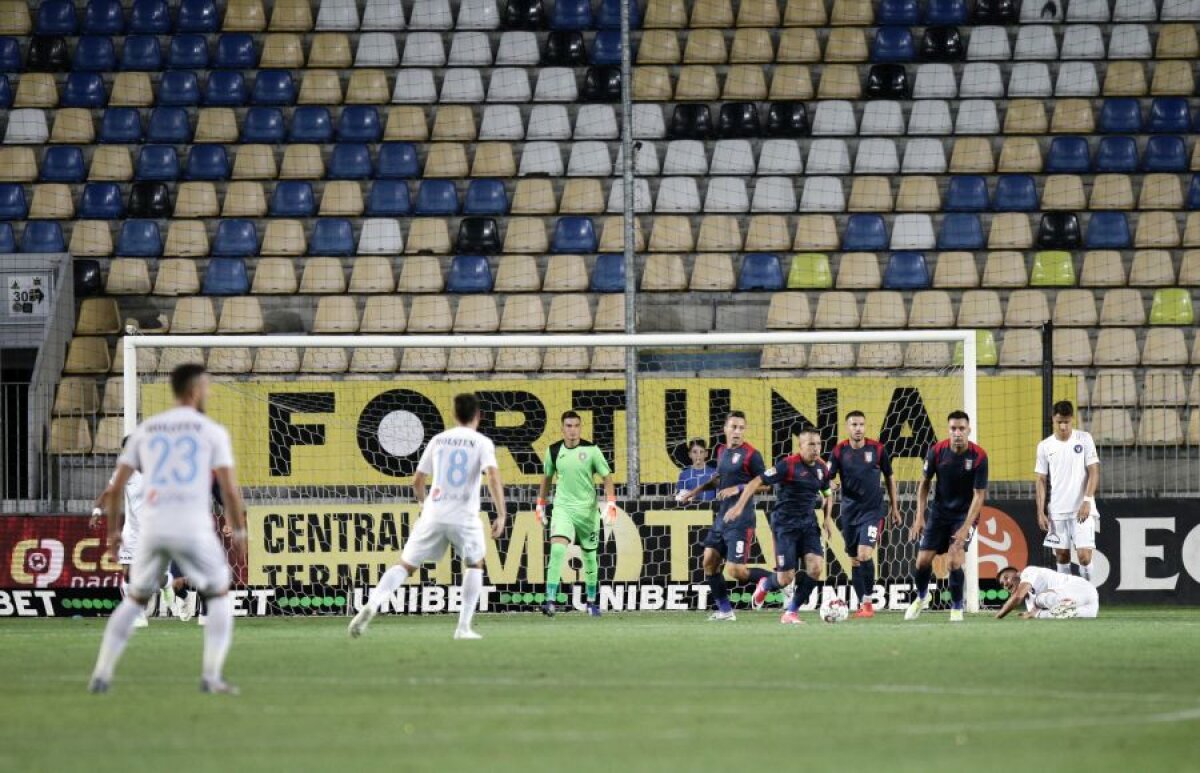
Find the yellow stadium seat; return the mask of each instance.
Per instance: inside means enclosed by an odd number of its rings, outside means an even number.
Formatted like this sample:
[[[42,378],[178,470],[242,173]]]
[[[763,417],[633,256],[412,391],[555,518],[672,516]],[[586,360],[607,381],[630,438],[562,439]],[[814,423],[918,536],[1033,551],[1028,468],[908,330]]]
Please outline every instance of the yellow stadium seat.
[[[785,251],[789,250],[792,242],[787,217],[783,215],[758,214],[751,217],[748,225],[744,248],[748,251],[760,251],[764,252]]]
[[[902,294],[896,291],[879,290],[867,293],[864,299],[861,326],[865,328],[889,329],[904,328],[907,324],[907,311]]]
[[[110,295],[146,295],[150,293],[151,284],[147,262],[141,258],[116,258],[110,264],[105,286],[105,292]]]
[[[1004,134],[1025,135],[1033,135],[1047,133],[1049,126],[1044,102],[1039,100],[1025,99],[1015,99],[1010,101],[1005,116],[1003,130]]]
[[[255,269],[251,292],[256,295],[291,295],[297,293],[298,285],[294,264],[291,258],[285,257],[268,258],[259,259]]]
[[[1094,177],[1089,205],[1090,209],[1107,210],[1123,210],[1132,209],[1134,205],[1134,200],[1131,182],[1129,176],[1122,174],[1099,174]]]
[[[951,366],[953,360],[952,349],[946,342],[913,342],[908,344],[904,351],[903,366],[909,368],[942,370]]]
[[[767,312],[767,328],[773,330],[787,330],[806,329],[812,326],[812,314],[806,294],[801,292],[777,292],[772,295]]]
[[[1036,138],[1032,137],[1006,137],[1003,143],[997,168],[1000,173],[1039,173],[1042,169],[1042,160],[1041,151]]]
[[[367,334],[377,334],[400,333],[405,332],[407,325],[407,315],[405,305],[402,297],[397,295],[378,295],[368,297],[365,303],[360,329],[360,333]]]
[[[435,218],[422,218],[411,221],[407,244],[405,246],[405,254],[411,255],[426,254],[448,254],[451,249],[450,237],[446,221]]]
[[[808,367],[815,369],[828,370],[837,370],[853,368],[855,364],[855,346],[847,343],[819,343],[813,345],[810,350],[808,360]]]
[[[1042,210],[1056,210],[1079,211],[1087,208],[1082,177],[1074,175],[1063,174],[1049,175],[1045,180],[1041,200]]]
[[[955,315],[949,294],[943,290],[924,290],[914,294],[908,321],[908,325],[913,328],[950,328],[954,326]]]
[[[217,328],[218,333],[225,334],[258,334],[264,331],[264,322],[261,308],[258,298],[250,296],[226,298],[223,302]]]
[[[494,291],[501,293],[539,292],[542,288],[541,283],[541,276],[535,259],[531,255],[515,254],[506,254],[501,256],[498,263],[494,281]]]
[[[96,415],[99,405],[99,392],[95,380],[75,377],[64,377],[59,384],[55,397],[52,412],[54,416],[73,416]]]
[[[904,351],[902,346],[895,342],[870,342],[858,344],[856,367],[863,369],[888,369],[902,367],[904,358]]]
[[[1134,375],[1130,370],[1100,370],[1095,377],[1095,387],[1090,401],[1094,407],[1110,407],[1131,406],[1137,404],[1137,393]]]
[[[264,180],[275,179],[278,174],[273,149],[267,145],[252,145],[236,145],[236,153],[232,170],[232,180]]]
[[[481,347],[455,347],[449,351],[446,366],[446,370],[452,373],[482,373],[491,371],[495,366],[496,349]]]
[[[1004,250],[991,252],[987,254],[983,277],[983,286],[988,287],[1024,287],[1028,285],[1028,272],[1026,268],[1025,257],[1021,252]]]
[[[1054,365],[1061,367],[1090,367],[1092,360],[1091,344],[1087,330],[1076,328],[1064,328],[1055,332],[1053,342],[1052,358]],[[1080,379],[1086,386],[1086,377],[1080,375]],[[1087,391],[1085,387],[1082,391],[1086,394]]]
[[[1130,96],[1134,97],[1146,95],[1147,89],[1147,83],[1143,63],[1134,61],[1109,61],[1107,65],[1103,86],[1103,96]]]
[[[47,448],[49,453],[68,455],[88,454],[92,452],[92,439],[88,421],[81,417],[62,417],[52,419],[50,425],[50,435]]]
[[[987,137],[959,137],[955,140],[948,169],[953,173],[958,174],[988,174],[994,170],[995,164],[990,141]]]
[[[384,137],[385,141],[412,141],[421,142],[427,140],[429,135],[426,116],[423,107],[403,105],[390,107],[388,111]]]
[[[287,374],[299,372],[300,367],[300,356],[298,351],[291,347],[269,347],[256,349],[253,368],[254,374]]]
[[[877,255],[873,253],[859,252],[849,252],[841,255],[836,281],[837,289],[873,289],[881,287],[882,282]]]
[[[731,3],[727,0],[694,0],[688,25],[693,29],[710,28],[728,29],[734,26],[734,17]]]
[[[1179,286],[1192,286],[1200,284],[1200,250],[1186,250],[1181,257],[1178,280]]]
[[[593,327],[594,332],[625,332],[625,308],[623,294],[604,294],[597,297],[596,310]],[[592,370],[606,369],[597,367],[594,352]]]
[[[446,349],[437,348],[433,349],[424,349],[410,348],[403,350],[401,356],[400,371],[405,372],[428,373],[445,371],[449,354]]]
[[[503,252],[517,254],[540,254],[549,251],[549,239],[542,219],[535,217],[513,217],[509,219],[503,246]]]
[[[1142,349],[1141,364],[1148,367],[1178,367],[1188,364],[1188,354],[1183,329],[1174,327],[1156,327],[1146,331]]]
[[[395,349],[383,347],[358,347],[353,350],[349,370],[354,373],[395,373],[398,364]]]
[[[912,175],[906,175],[901,177],[895,205],[896,212],[936,212],[941,210],[941,200],[936,177]]]
[[[119,415],[124,413],[123,398],[123,378],[119,376],[106,378],[100,406],[100,412],[105,415]]]
[[[696,249],[705,252],[728,252],[741,250],[743,241],[738,219],[731,215],[707,215],[702,219],[696,241]]]
[[[277,68],[284,69],[303,69],[305,65],[303,48],[300,36],[292,33],[270,33],[263,38],[259,67],[265,69]]]
[[[624,218],[620,216],[612,216],[604,218],[599,245],[599,252],[622,252],[624,248]],[[640,219],[634,219],[634,250],[640,252],[646,250],[646,242]]]
[[[253,369],[253,352],[247,347],[215,347],[210,350],[207,366],[209,373],[221,375],[234,375],[248,373]]]
[[[828,19],[824,0],[786,0],[783,25],[787,27],[821,27],[826,26]]]
[[[87,375],[108,373],[110,366],[109,350],[106,339],[99,337],[73,337],[69,343],[64,367],[64,374],[71,375]]]
[[[460,296],[455,312],[452,330],[456,333],[470,334],[481,333],[495,333],[499,328],[500,321],[499,314],[494,296],[489,294],[476,294]]]
[[[1124,446],[1133,445],[1135,441],[1132,418],[1130,412],[1125,409],[1093,409],[1090,413],[1087,427],[1097,444],[1103,446]]]
[[[477,128],[473,108],[467,105],[445,105],[438,108],[431,136],[434,141],[473,142],[477,136]]]
[[[856,100],[861,98],[861,81],[856,65],[829,64],[825,67],[817,87],[817,99],[845,99]]]
[[[559,211],[564,214],[599,214],[605,211],[605,194],[600,180],[595,178],[568,178],[563,185]]]
[[[112,255],[114,248],[112,237],[108,222],[104,221],[76,221],[72,226],[70,243],[67,251],[74,257],[106,257]]]
[[[133,164],[131,155],[128,147],[120,145],[100,145],[95,148],[93,155],[88,177],[89,181],[115,181],[120,182],[133,180]]]
[[[1100,318],[1100,325],[1105,326],[1141,326],[1146,324],[1146,316],[1145,307],[1139,291],[1131,288],[1117,288],[1108,290],[1104,295]]]
[[[1183,241],[1184,246],[1193,247],[1200,246],[1200,214],[1196,213],[1189,213],[1186,220]]]
[[[675,89],[675,99],[682,101],[718,101],[720,92],[715,69],[711,66],[701,65],[685,65],[680,70]]]
[[[873,6],[871,0],[834,0],[829,22],[833,26],[863,26],[872,24],[874,20]]]
[[[156,372],[158,365],[158,354],[156,349],[141,349],[137,354],[137,373],[142,374],[150,374]],[[124,357],[123,339],[118,339],[114,351],[114,355],[111,362],[110,372],[116,374],[123,374]]]
[[[219,143],[230,144],[238,142],[239,134],[238,123],[235,112],[230,108],[220,107],[208,107],[200,109],[194,134],[194,143]]]
[[[678,64],[682,60],[677,33],[673,30],[661,29],[647,29],[643,34],[642,41],[637,51],[637,64]]]
[[[543,292],[568,293],[583,292],[587,290],[588,284],[588,272],[582,255],[549,255],[542,287]]]
[[[372,104],[379,105],[389,103],[391,95],[385,72],[377,69],[356,69],[351,73],[346,89],[345,100],[346,104]]]
[[[1145,373],[1142,387],[1140,391],[1140,403],[1145,406],[1176,406],[1185,405],[1187,401],[1187,392],[1183,373],[1178,370],[1152,370]]]
[[[513,194],[510,210],[513,215],[525,215],[554,214],[557,210],[557,204],[552,181],[546,178],[525,178],[517,181]]]
[[[997,213],[993,217],[988,240],[988,248],[1002,250],[1015,249],[1030,249],[1033,245],[1033,236],[1028,216],[1024,213]]]
[[[695,256],[689,287],[692,291],[705,292],[725,292],[732,291],[736,285],[736,280],[732,260],[732,256],[726,253],[702,253]]]
[[[349,293],[356,294],[391,293],[397,284],[392,269],[391,259],[384,256],[360,255],[354,259],[348,289]]]
[[[182,297],[177,300],[171,321],[171,332],[178,335],[195,334],[209,334],[217,331],[217,319],[211,298],[205,297]]]
[[[781,30],[776,56],[776,63],[803,64],[821,62],[821,50],[815,29],[805,28],[793,28]]]
[[[750,64],[737,64],[730,67],[727,72],[721,98],[728,101],[757,101],[766,100],[768,93],[765,75],[761,66]]]
[[[819,296],[815,319],[815,325],[817,329],[853,329],[859,327],[859,314],[857,301],[853,293],[844,291],[826,291]]]
[[[1059,291],[1055,299],[1053,320],[1055,325],[1061,327],[1094,327],[1098,322],[1098,314],[1094,296],[1091,290],[1085,289],[1065,289]]]
[[[50,144],[92,144],[95,139],[94,126],[90,111],[85,108],[61,108],[55,111],[53,125],[49,140]]]
[[[336,180],[325,183],[319,210],[319,216],[347,216],[354,217],[361,216],[365,209],[360,182],[352,180]]]
[[[222,210],[222,217],[265,217],[267,213],[267,200],[262,184],[256,181],[235,181],[227,184]]]
[[[973,254],[969,252],[952,251],[938,254],[933,280],[933,286],[940,288],[971,288],[979,286],[979,277],[978,268]]]
[[[22,75],[17,83],[15,95],[12,99],[12,108],[36,108],[43,109],[57,107],[59,100],[58,92],[53,73],[29,72]]]
[[[752,64],[771,64],[774,60],[774,45],[770,35],[770,29],[756,27],[736,29],[730,51],[730,62],[735,64],[739,63]],[[742,7],[747,7],[743,2]]]
[[[1003,316],[999,295],[993,290],[969,290],[963,293],[960,304],[957,326],[961,328],[996,328],[1002,326]]]
[[[270,31],[307,32],[313,28],[313,20],[309,0],[275,0],[269,25]]]
[[[338,32],[323,32],[313,36],[308,58],[307,67],[316,69],[320,68],[334,70],[351,68],[352,56],[350,41],[346,34]]]
[[[1148,408],[1142,410],[1137,433],[1137,443],[1141,446],[1180,446],[1183,442],[1183,430],[1177,410],[1173,408]]]
[[[1193,60],[1200,57],[1200,46],[1194,24],[1164,24],[1159,28],[1155,53],[1155,59],[1163,60],[1170,59],[1182,59]]]
[[[770,344],[763,347],[760,362],[760,368],[771,370],[797,370],[805,368],[808,362],[807,347],[801,344]]]
[[[643,28],[648,29],[662,28],[677,29],[682,29],[688,26],[686,9],[682,0],[649,0],[645,8],[643,19]]]
[[[1173,95],[1189,96],[1195,92],[1195,82],[1191,62],[1182,60],[1157,61],[1150,89],[1150,93],[1154,96]]]
[[[1129,276],[1129,284],[1135,286],[1164,287],[1175,285],[1175,272],[1170,251],[1157,249],[1138,250],[1134,254]]]
[[[332,295],[323,297],[319,300],[312,330],[313,334],[351,334],[357,332],[359,328],[359,318],[355,297],[347,295]]]
[[[177,189],[176,203],[174,214],[176,218],[206,218],[220,216],[220,207],[215,186],[212,182],[189,181],[180,183]],[[171,227],[172,231],[185,221],[173,221]],[[195,254],[207,254],[207,236],[204,240],[204,252]],[[203,231],[203,224],[191,223],[191,226],[199,225]]]
[[[793,249],[799,251],[837,251],[839,244],[839,239],[835,219],[830,215],[807,214],[798,216],[795,239],[793,245]]]
[[[430,145],[424,168],[424,177],[429,178],[459,178],[468,176],[468,164],[465,145],[458,143],[439,143]]]
[[[552,297],[547,318],[546,332],[566,333],[573,332],[589,332],[592,328],[592,317],[587,296],[580,294],[560,294]]]
[[[1134,239],[1134,246],[1140,248],[1166,248],[1180,246],[1180,235],[1174,213],[1162,211],[1148,211],[1139,213]]]
[[[511,143],[502,142],[484,142],[475,145],[475,154],[473,159],[471,173],[471,177],[487,177],[510,178],[516,176],[517,168]]]
[[[661,215],[654,219],[649,244],[649,249],[654,252],[672,252],[679,253],[690,252],[696,247],[689,218],[684,215]]]
[[[340,259],[328,257],[314,257],[307,260],[305,264],[300,283],[299,292],[303,294],[338,294],[346,292],[346,278]]]
[[[824,61],[829,62],[865,62],[868,58],[866,38],[863,29],[858,27],[831,28],[826,43]]]
[[[810,73],[807,65],[795,64],[779,64],[774,67],[771,76],[771,83],[768,98],[773,101],[780,100],[808,100],[813,98],[814,92]]]
[[[0,182],[15,182],[32,183],[38,178],[38,165],[37,158],[32,147],[19,147],[0,147]]]
[[[337,70],[313,70],[305,70],[296,104],[305,105],[342,105],[343,97],[340,79]]]
[[[223,21],[222,30],[226,32],[262,32],[266,29],[267,19],[261,0],[229,0]]]
[[[505,332],[541,332],[545,327],[545,311],[540,297],[534,294],[528,295],[514,295],[506,298],[499,324],[499,330]]]
[[[435,257],[429,256],[415,256],[405,258],[401,264],[401,271],[396,291],[403,293],[440,293],[444,288],[444,281],[439,260]]]
[[[115,75],[108,103],[110,107],[149,107],[153,105],[155,100],[154,91],[148,72],[120,72]]]
[[[1090,102],[1083,99],[1061,99],[1055,101],[1053,116],[1050,129],[1051,133],[1080,134],[1094,133],[1095,127],[1095,120]]]
[[[695,29],[688,34],[682,62],[686,64],[709,64],[718,65],[725,64],[727,59],[727,51],[724,36],[720,29]]]
[[[280,219],[274,219],[267,222],[259,254],[263,256],[284,257],[298,257],[306,254],[307,246],[303,223],[298,220]]]
[[[1126,282],[1124,265],[1120,253],[1114,250],[1090,250],[1085,253],[1080,278],[1080,284],[1084,286],[1124,286]]]
[[[1130,328],[1102,328],[1097,335],[1094,350],[1094,365],[1098,367],[1118,367],[1135,366],[1139,364],[1140,358],[1134,330]]]
[[[892,212],[892,197],[890,183],[888,178],[879,176],[855,176],[847,206],[848,211],[855,212]]]
[[[1000,348],[998,365],[1005,368],[1041,366],[1043,360],[1041,334],[1038,330],[1008,328],[1004,332]]]
[[[412,334],[429,333],[442,333],[451,332],[453,319],[448,299],[445,295],[420,295],[412,298],[408,322],[408,329]]]
[[[1145,210],[1178,210],[1184,208],[1183,193],[1179,179],[1175,174],[1154,173],[1145,175],[1142,179],[1142,184],[1138,204],[1138,209]]]
[[[772,28],[779,27],[781,22],[779,8],[774,0],[742,0],[739,4],[736,25],[740,28]]]
[[[200,282],[196,264],[193,260],[181,258],[168,258],[159,261],[157,274],[153,292],[155,295],[168,296],[194,295],[200,291]]]
[[[646,256],[641,278],[641,289],[645,291],[666,291],[673,292],[686,290],[687,282],[687,276],[681,256],[673,254],[652,253]]]
[[[17,36],[28,35],[32,32],[32,22],[29,10],[28,3],[24,0],[4,0],[0,5],[0,35],[13,35]]]
[[[28,219],[40,219],[69,220],[74,217],[74,208],[73,197],[70,185],[54,183],[44,183],[33,187],[33,194],[28,213]]]
[[[294,144],[285,146],[283,158],[280,165],[279,174],[280,179],[318,180],[323,178],[325,173],[324,165],[321,155],[320,146],[308,144]]]
[[[655,102],[672,100],[673,90],[671,77],[667,68],[662,66],[640,66],[634,69],[633,86],[633,100],[638,101],[646,101]]]

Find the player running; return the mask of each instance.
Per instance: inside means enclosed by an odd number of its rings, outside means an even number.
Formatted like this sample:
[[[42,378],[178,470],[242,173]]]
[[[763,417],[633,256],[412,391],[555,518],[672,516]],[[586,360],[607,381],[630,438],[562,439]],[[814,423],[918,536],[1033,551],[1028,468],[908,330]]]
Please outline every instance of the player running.
[[[449,543],[463,563],[462,604],[454,639],[482,639],[470,626],[482,589],[485,542],[480,516],[480,478],[486,474],[490,494],[497,513],[491,527],[492,538],[499,538],[504,533],[507,517],[502,483],[492,441],[477,431],[480,415],[478,397],[466,392],[454,397],[454,413],[458,426],[434,436],[423,452],[413,479],[415,497],[422,512],[404,547],[399,563],[386,571],[364,605],[349,624],[348,632],[355,639],[363,634],[385,600],[423,563],[440,560],[444,556]],[[431,481],[431,489],[426,497],[426,478]]]
[[[831,455],[829,475],[840,479],[841,507],[841,527],[847,552],[850,557],[852,583],[860,603],[855,618],[872,618],[875,613],[872,600],[875,584],[875,570],[874,555],[880,532],[884,524],[883,492],[880,482],[881,474],[886,485],[889,502],[888,512],[894,525],[901,525],[897,487],[887,449],[880,441],[866,437],[866,420],[863,411],[853,410],[846,415],[847,439],[837,445]]]
[[[729,600],[727,584],[721,566],[723,560],[732,576],[739,582],[757,582],[771,574],[765,570],[748,568],[747,563],[754,540],[755,514],[753,509],[737,518],[727,519],[725,515],[749,482],[764,472],[765,466],[761,454],[743,439],[748,425],[742,411],[733,411],[727,416],[724,426],[725,442],[714,449],[718,461],[716,473],[703,484],[689,491],[679,492],[676,496],[677,503],[686,504],[706,490],[716,488],[718,503],[713,525],[705,537],[702,562],[706,585],[710,586],[717,609],[708,619],[712,621],[735,621],[736,617]]]
[[[1011,594],[995,617],[1001,619],[1008,615],[1019,603],[1024,602],[1026,610],[1021,616],[1025,619],[1039,619],[1096,618],[1099,611],[1099,600],[1097,590],[1087,579],[1057,572],[1041,567],[1028,567],[1019,572],[1014,567],[1007,567],[998,574],[999,583]]]
[[[1090,582],[1092,556],[1095,545],[1096,520],[1099,516],[1094,497],[1099,482],[1100,462],[1094,440],[1090,434],[1073,428],[1074,408],[1070,401],[1059,401],[1053,407],[1054,433],[1038,443],[1036,459],[1036,506],[1039,529],[1048,532],[1043,545],[1054,550],[1058,572],[1071,575],[1071,549],[1075,548],[1081,576]],[[1046,495],[1047,484],[1050,488],[1049,508]]]
[[[557,595],[569,545],[578,543],[582,554],[588,614],[593,617],[601,616],[597,597],[599,571],[597,553],[599,541],[600,522],[594,476],[602,476],[606,499],[605,518],[610,524],[617,519],[617,507],[612,472],[600,449],[592,443],[581,438],[581,418],[575,411],[567,411],[561,417],[562,439],[549,447],[544,460],[544,476],[540,482],[535,511],[539,524],[545,524],[546,497],[552,482],[557,477],[552,515],[550,521],[551,545],[547,570],[545,600],[542,610],[547,617],[555,617]]]
[[[962,622],[965,576],[962,568],[967,547],[974,534],[974,527],[986,498],[988,475],[987,454],[981,447],[969,440],[970,420],[967,412],[956,410],[948,415],[950,437],[931,446],[924,461],[923,476],[918,488],[915,520],[910,530],[910,540],[920,537],[914,580],[917,595],[906,611],[904,620],[915,620],[929,605],[928,589],[934,556],[948,553],[950,562],[949,585],[952,602],[950,622]],[[932,478],[937,478],[933,502],[928,501]],[[931,513],[928,522],[925,517],[927,507]]]
[[[122,599],[127,598],[131,566],[133,562],[134,551],[138,543],[140,532],[140,516],[144,502],[144,487],[141,472],[133,471],[126,484],[124,494],[124,506],[125,518],[121,530],[121,539],[117,554],[117,563],[124,568],[120,588]],[[113,483],[116,478],[115,474],[110,478],[106,487],[95,500],[91,517],[89,521],[89,529],[93,530],[97,529],[104,515],[105,504],[113,489]],[[143,628],[149,625],[144,606],[134,622],[134,628]],[[126,447],[129,436],[122,439],[122,449]]]
[[[199,593],[207,599],[209,618],[205,631],[201,691],[211,693],[236,693],[236,689],[222,680],[222,670],[232,637],[233,609],[229,593],[231,574],[224,548],[214,531],[209,503],[211,475],[215,470],[231,524],[235,558],[244,560],[246,543],[245,512],[236,480],[232,448],[228,431],[203,414],[208,391],[208,378],[203,365],[185,363],[171,373],[171,386],[177,406],[144,421],[134,432],[119,459],[106,502],[109,544],[120,549],[124,492],[133,473],[143,473],[144,504],[140,514],[140,534],[130,573],[129,592],[108,621],[88,690],[95,693],[107,692],[116,666],[137,620],[149,598],[158,590],[168,563],[173,559],[181,566]]]
[[[803,624],[798,615],[799,607],[808,601],[824,570],[824,550],[815,512],[822,509],[824,533],[827,540],[832,532],[832,498],[829,491],[830,471],[820,458],[821,442],[819,433],[808,429],[799,435],[799,453],[781,458],[774,465],[746,485],[739,498],[726,514],[726,519],[736,519],[758,490],[767,485],[775,485],[776,501],[771,516],[777,561],[776,572],[759,580],[752,601],[755,609],[761,608],[769,592],[785,587],[796,580],[797,585],[779,621],[783,624]],[[797,580],[796,576],[801,555],[804,562],[804,571]]]

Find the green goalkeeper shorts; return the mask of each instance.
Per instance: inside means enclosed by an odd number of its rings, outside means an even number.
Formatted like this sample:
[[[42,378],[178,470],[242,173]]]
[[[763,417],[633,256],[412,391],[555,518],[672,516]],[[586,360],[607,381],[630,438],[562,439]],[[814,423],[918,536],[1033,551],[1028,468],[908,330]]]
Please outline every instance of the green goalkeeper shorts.
[[[552,511],[550,537],[562,537],[578,545],[585,551],[595,551],[598,547],[600,520],[599,511],[593,507],[584,510],[555,507]]]

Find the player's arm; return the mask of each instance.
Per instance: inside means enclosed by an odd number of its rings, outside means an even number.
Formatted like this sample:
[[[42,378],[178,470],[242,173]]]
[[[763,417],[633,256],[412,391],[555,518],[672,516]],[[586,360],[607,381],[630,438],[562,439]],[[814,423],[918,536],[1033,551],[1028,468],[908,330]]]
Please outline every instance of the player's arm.
[[[1035,483],[1035,503],[1038,527],[1042,531],[1049,531],[1049,522],[1048,517],[1045,511],[1046,504],[1047,484],[1047,476],[1041,473],[1037,473]]]
[[[104,515],[107,499],[112,488],[112,478],[106,486],[93,502],[93,509],[88,524],[89,530],[94,530],[98,528]]]
[[[822,496],[822,507],[824,515],[823,522],[824,534],[827,541],[831,539],[834,525],[833,514],[833,498],[831,489],[828,488],[821,492]]]
[[[422,471],[418,470],[414,475],[412,483],[414,491],[414,499],[419,506],[423,506],[426,496],[426,473]]]
[[[719,482],[719,474],[715,474],[706,481],[690,491],[681,491],[676,496],[676,501],[681,504],[685,504],[689,502],[698,495],[705,491],[716,489]]]
[[[902,518],[900,513],[898,487],[894,474],[889,453],[886,447],[880,444],[880,468],[883,475],[889,502],[889,512],[894,525],[898,526],[902,525]]]
[[[535,516],[540,524],[545,522],[545,513],[546,501],[555,473],[552,453],[553,449],[551,448],[547,450],[544,460],[544,473],[539,485],[535,508]]]
[[[233,466],[227,466],[214,469],[220,491],[226,523],[229,528],[229,535],[235,551],[235,558],[239,561],[244,560],[247,542],[246,513],[243,500],[237,483],[235,470]]]
[[[1084,498],[1077,516],[1079,522],[1082,523],[1094,512],[1095,495],[1100,479],[1100,465],[1098,460],[1087,465],[1087,479]]]
[[[1025,599],[1032,590],[1032,585],[1027,582],[1021,582],[1016,590],[1006,601],[999,611],[995,615],[995,619],[1002,619],[1015,609],[1018,605],[1023,603]]]
[[[725,512],[724,519],[727,521],[733,521],[740,517],[745,507],[759,490],[765,485],[767,485],[762,476],[756,476],[749,483],[745,484],[737,501]]]
[[[977,462],[974,472],[973,493],[972,500],[965,520],[961,528],[955,536],[955,540],[964,544],[978,519],[986,499],[988,480],[989,463],[987,458],[985,454]]]
[[[507,512],[501,476],[497,466],[488,466],[486,472],[488,489],[497,512],[496,516],[492,523],[491,531],[493,538],[498,538],[505,532],[507,517]]]
[[[107,528],[107,543],[114,556],[119,551],[124,515],[123,507],[124,501],[123,491],[135,469],[124,463],[119,463],[110,484],[101,495],[103,502],[102,508],[106,514]]]
[[[909,535],[910,541],[916,540],[924,528],[925,516],[925,512],[931,484],[931,478],[923,476],[918,485],[916,500],[916,508],[914,522],[910,528]]]
[[[604,476],[602,480],[606,499],[605,512],[606,519],[611,523],[615,521],[617,516],[617,504],[616,500],[614,479],[611,472]]]

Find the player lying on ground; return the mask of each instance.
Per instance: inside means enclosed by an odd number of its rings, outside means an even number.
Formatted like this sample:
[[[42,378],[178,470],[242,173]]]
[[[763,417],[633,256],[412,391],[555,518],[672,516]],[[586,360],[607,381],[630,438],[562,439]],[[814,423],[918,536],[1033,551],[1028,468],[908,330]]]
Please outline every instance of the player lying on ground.
[[[824,550],[815,512],[822,509],[825,538],[829,538],[833,525],[828,468],[820,458],[821,442],[819,433],[810,429],[801,433],[798,439],[800,453],[779,458],[773,466],[747,484],[736,503],[728,509],[725,519],[737,519],[758,490],[767,485],[775,485],[776,502],[770,517],[777,559],[776,572],[759,580],[752,601],[754,608],[761,608],[769,592],[785,587],[795,581],[800,559],[803,555],[804,568],[780,621],[784,624],[799,624],[803,622],[798,616],[799,607],[807,602],[820,579],[824,568]]]
[[[599,448],[581,437],[581,419],[575,411],[567,411],[562,416],[562,440],[549,446],[544,461],[544,476],[540,482],[535,512],[540,525],[545,523],[546,497],[551,483],[557,478],[550,525],[551,545],[547,570],[544,613],[551,618],[555,615],[557,594],[569,546],[574,543],[579,545],[582,555],[588,614],[594,617],[601,616],[597,599],[599,570],[597,553],[599,541],[600,523],[594,476],[602,477],[606,497],[605,518],[610,524],[616,520],[617,510],[612,471]]]
[[[948,415],[950,437],[931,446],[924,461],[923,476],[918,488],[915,520],[910,530],[910,541],[920,536],[914,580],[917,595],[906,611],[904,620],[915,620],[929,604],[928,590],[934,556],[948,553],[950,562],[949,583],[952,602],[950,622],[963,621],[963,600],[965,579],[963,568],[966,550],[974,533],[974,527],[985,500],[988,477],[987,454],[981,447],[970,441],[970,418],[964,411],[956,410]],[[933,501],[928,500],[933,477],[937,478]],[[928,522],[925,517],[927,507],[930,513]]]
[[[744,412],[732,411],[724,422],[725,443],[716,446],[717,472],[698,488],[676,494],[676,502],[686,504],[705,491],[716,488],[718,502],[715,512],[713,525],[706,535],[702,563],[706,583],[710,587],[716,610],[708,619],[715,621],[732,621],[737,620],[730,602],[722,562],[735,581],[756,583],[771,573],[759,568],[752,569],[746,565],[754,540],[756,517],[753,508],[734,519],[725,519],[725,514],[743,492],[747,483],[764,472],[765,465],[759,452],[744,440],[747,424]]]
[[[840,479],[840,487],[835,480],[833,485],[840,493],[840,522],[846,549],[852,565],[851,577],[860,605],[854,617],[869,618],[874,616],[872,597],[875,585],[875,550],[884,522],[885,510],[881,477],[886,484],[889,504],[887,509],[895,526],[901,525],[897,489],[888,452],[882,442],[866,437],[866,420],[863,411],[853,410],[846,415],[847,438],[832,450],[829,468],[830,477]]]
[[[1018,604],[1024,603],[1027,609],[1020,616],[1025,619],[1037,619],[1094,618],[1098,616],[1099,602],[1097,590],[1087,579],[1064,574],[1040,567],[1028,567],[1019,572],[1014,567],[1007,567],[998,574],[999,583],[1011,594],[1003,606],[995,615],[996,619],[1002,619],[1015,609]]]
[[[1099,516],[1094,497],[1099,483],[1100,462],[1094,440],[1089,433],[1074,429],[1074,407],[1070,401],[1059,401],[1053,408],[1054,433],[1038,443],[1036,461],[1036,508],[1039,528],[1048,533],[1043,544],[1054,551],[1059,573],[1071,575],[1071,549],[1075,548],[1081,576],[1090,581],[1092,556],[1095,545],[1096,520]],[[1048,485],[1050,490],[1048,507],[1046,492]]]
[[[498,512],[490,527],[493,538],[498,539],[504,533],[507,517],[502,483],[492,441],[477,431],[480,415],[478,399],[474,394],[459,394],[454,399],[454,414],[458,426],[434,436],[425,448],[413,479],[414,494],[422,513],[404,546],[399,563],[388,570],[349,625],[349,634],[356,638],[362,635],[385,601],[423,563],[440,560],[450,544],[463,564],[462,602],[454,639],[481,639],[470,626],[482,588],[483,565],[486,552],[483,528],[480,519],[480,477],[486,475],[493,504]],[[426,497],[426,479],[432,487]]]
[[[229,432],[203,414],[208,391],[208,378],[202,365],[184,364],[171,373],[171,386],[177,405],[145,421],[135,430],[119,459],[106,504],[109,544],[120,550],[124,492],[133,472],[143,473],[145,494],[139,541],[133,557],[128,594],[109,619],[89,686],[91,692],[107,692],[115,667],[127,643],[136,620],[153,593],[158,590],[169,561],[177,561],[200,594],[206,598],[210,617],[205,631],[201,688],[204,692],[231,693],[237,690],[222,680],[222,669],[232,639],[233,609],[228,593],[232,576],[225,550],[213,527],[210,504],[212,474],[216,473],[231,524],[235,560],[244,560],[246,543],[245,512],[237,484]]]

